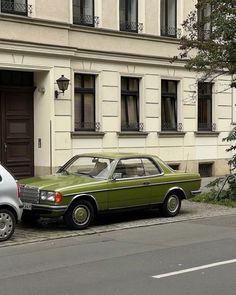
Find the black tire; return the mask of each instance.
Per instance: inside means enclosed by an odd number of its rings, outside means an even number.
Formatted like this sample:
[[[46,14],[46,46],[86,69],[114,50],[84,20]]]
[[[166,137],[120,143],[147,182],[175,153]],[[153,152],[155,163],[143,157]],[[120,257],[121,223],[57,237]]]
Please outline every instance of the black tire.
[[[6,209],[0,209],[0,242],[8,240],[13,234],[15,230],[16,219],[13,213]]]
[[[71,229],[81,230],[87,228],[93,222],[94,218],[94,208],[92,204],[87,200],[79,200],[76,202],[71,204],[69,208],[66,212],[64,216],[64,221],[67,226]]]
[[[39,216],[34,213],[30,212],[24,210],[21,218],[21,221],[26,224],[33,224],[37,223],[37,222],[39,218]]]
[[[162,214],[167,217],[172,217],[176,216],[179,212],[181,207],[181,199],[177,193],[171,193],[169,194],[168,194],[161,208]]]

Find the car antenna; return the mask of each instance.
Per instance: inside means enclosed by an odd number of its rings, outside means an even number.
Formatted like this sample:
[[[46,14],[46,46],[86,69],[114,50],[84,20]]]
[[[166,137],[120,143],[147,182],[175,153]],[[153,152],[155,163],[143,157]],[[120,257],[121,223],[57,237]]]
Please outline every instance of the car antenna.
[[[187,172],[188,162],[189,156],[189,152],[187,155],[186,165],[185,170],[185,174]]]

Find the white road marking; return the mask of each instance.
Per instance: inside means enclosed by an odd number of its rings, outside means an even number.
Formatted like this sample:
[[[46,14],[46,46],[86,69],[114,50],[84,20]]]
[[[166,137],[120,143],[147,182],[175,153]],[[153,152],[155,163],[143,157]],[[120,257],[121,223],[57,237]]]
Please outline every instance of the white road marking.
[[[159,278],[157,279],[168,277],[177,275],[185,273],[192,272],[204,269],[215,267],[228,264],[236,263],[236,259],[232,259],[232,260],[223,261],[210,264],[200,266],[186,269],[181,270],[173,272],[161,274],[159,275],[151,276],[154,278]]]

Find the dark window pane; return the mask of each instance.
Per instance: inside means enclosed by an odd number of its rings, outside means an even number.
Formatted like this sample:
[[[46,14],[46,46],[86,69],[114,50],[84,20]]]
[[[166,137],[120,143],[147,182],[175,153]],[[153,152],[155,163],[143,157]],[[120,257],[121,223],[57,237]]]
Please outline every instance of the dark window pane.
[[[84,88],[94,88],[94,76],[89,75],[85,75],[84,78]]]
[[[85,25],[94,26],[94,0],[73,0],[73,19],[74,23],[82,25]]]
[[[167,36],[176,37],[176,16],[177,12],[176,11],[177,9],[176,0],[161,0],[161,35]]]
[[[165,97],[162,101],[162,129],[165,130],[177,130],[177,115],[176,104],[176,100],[173,98],[169,97]]]
[[[27,0],[2,0],[1,3],[1,11],[5,13],[17,14],[22,15],[27,15],[28,13],[28,5]]]
[[[129,90],[132,91],[138,91],[139,85],[139,80],[137,79],[129,79]]]
[[[162,80],[162,91],[161,110],[161,114],[162,130],[166,130],[175,131],[177,130],[177,81],[166,80]]]
[[[83,130],[95,130],[95,76],[91,75],[87,75],[77,74],[75,76],[75,129],[76,131]]]
[[[121,80],[122,87],[121,94],[121,129],[124,130],[139,130],[139,105],[138,107],[139,101],[139,80],[135,78],[130,78],[122,77]]]
[[[88,123],[94,123],[94,110],[95,112],[94,105],[94,95],[92,94],[85,94],[84,97],[84,121]]]
[[[120,0],[120,23],[125,23],[126,19],[126,7],[125,3],[126,5],[126,0]]]
[[[138,15],[137,17],[138,7],[137,0],[120,0],[120,30],[125,31],[130,31],[137,32],[138,28]]]
[[[1,70],[0,73],[0,85],[5,86],[33,86],[34,82],[34,77],[32,72],[25,72],[15,71],[5,70]]]
[[[176,81],[168,81],[168,93],[176,94],[177,92],[177,86]]]
[[[76,74],[75,76],[74,83],[76,88],[82,88],[82,82],[81,75]]]
[[[127,97],[123,96],[121,98],[121,118],[122,126],[126,124],[127,118],[126,103],[126,98]]]
[[[210,177],[212,176],[212,172],[213,164],[211,163],[201,163],[203,164],[199,164],[199,173],[201,177]]]
[[[79,88],[82,92],[83,88],[84,90],[85,88],[87,92],[90,88],[94,93],[94,89],[95,77],[92,75],[80,74],[76,74],[75,77],[75,88]]]
[[[212,131],[212,84],[210,83],[198,83],[198,130],[201,131]]]
[[[75,130],[79,130],[81,125],[82,119],[82,95],[78,93],[76,93],[75,96],[75,101],[74,105],[75,111]]]
[[[128,80],[127,78],[121,78],[121,89],[124,90],[128,90],[128,82],[127,84]]]

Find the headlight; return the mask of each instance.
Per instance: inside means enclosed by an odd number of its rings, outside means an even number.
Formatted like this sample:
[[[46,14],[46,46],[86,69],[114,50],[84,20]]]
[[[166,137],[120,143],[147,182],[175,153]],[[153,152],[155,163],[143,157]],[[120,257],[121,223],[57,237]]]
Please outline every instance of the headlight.
[[[60,203],[62,199],[62,197],[61,193],[57,192],[44,191],[40,191],[40,200],[47,202],[49,202]]]

